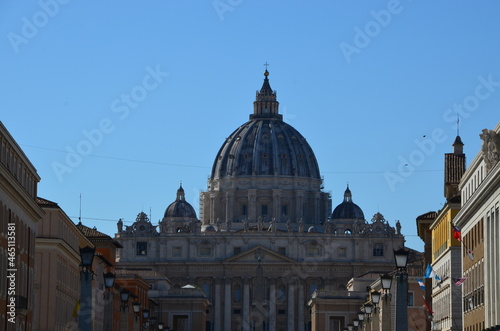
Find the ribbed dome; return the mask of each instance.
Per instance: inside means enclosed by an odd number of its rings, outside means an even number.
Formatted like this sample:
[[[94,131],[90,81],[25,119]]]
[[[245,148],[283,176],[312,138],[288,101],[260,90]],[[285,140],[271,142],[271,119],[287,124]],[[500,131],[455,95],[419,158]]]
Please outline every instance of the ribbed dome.
[[[278,103],[276,99],[276,92],[271,89],[268,78],[269,73],[266,69],[263,86],[256,94],[256,100],[254,104],[254,113],[250,115],[250,120],[234,131],[226,140],[218,152],[213,166],[211,179],[230,177],[265,176],[296,176],[320,179],[318,164],[313,151],[303,136],[294,128],[283,121],[282,116],[278,112]]]
[[[336,207],[333,212],[331,218],[332,220],[341,219],[357,219],[364,220],[364,214],[359,206],[352,202],[352,195],[348,186],[344,194],[344,198],[343,202]]]
[[[193,219],[197,219],[196,213],[193,207],[185,200],[185,196],[184,191],[181,185],[177,192],[177,196],[176,201],[170,204],[167,208],[164,215],[165,218],[176,218]]]
[[[320,179],[319,169],[313,151],[305,139],[296,129],[282,121],[265,119],[255,119],[246,123],[233,132],[222,146],[216,157],[212,173],[212,179],[216,178],[246,176],[257,176],[264,175],[309,177]]]

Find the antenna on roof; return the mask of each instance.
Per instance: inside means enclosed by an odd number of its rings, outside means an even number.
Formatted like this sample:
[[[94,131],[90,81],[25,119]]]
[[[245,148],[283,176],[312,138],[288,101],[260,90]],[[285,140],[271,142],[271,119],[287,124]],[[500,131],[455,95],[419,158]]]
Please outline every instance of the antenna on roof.
[[[82,196],[80,192],[80,202],[79,211],[79,215],[78,220],[79,218],[79,224],[81,224],[81,212],[82,198],[81,200]]]
[[[457,136],[459,136],[459,116],[457,112]]]
[[[152,220],[151,213],[151,206],[150,208],[149,219]]]

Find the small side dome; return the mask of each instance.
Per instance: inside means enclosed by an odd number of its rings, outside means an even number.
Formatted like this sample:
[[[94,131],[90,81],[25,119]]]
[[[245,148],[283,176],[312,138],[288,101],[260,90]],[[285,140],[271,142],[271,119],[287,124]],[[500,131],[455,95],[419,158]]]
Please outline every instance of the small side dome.
[[[212,225],[207,225],[204,230],[204,232],[216,232],[216,230],[214,226]]]
[[[310,233],[321,233],[323,232],[321,228],[318,226],[313,226],[309,227],[309,228],[307,232]]]
[[[167,208],[164,215],[165,218],[174,218],[193,219],[197,219],[196,213],[193,207],[185,200],[185,196],[184,191],[181,185],[177,191],[177,196],[176,201],[170,204]]]
[[[336,207],[333,212],[331,218],[332,220],[343,219],[364,219],[364,214],[360,207],[352,202],[352,195],[348,185],[344,194],[344,198],[343,202]]]

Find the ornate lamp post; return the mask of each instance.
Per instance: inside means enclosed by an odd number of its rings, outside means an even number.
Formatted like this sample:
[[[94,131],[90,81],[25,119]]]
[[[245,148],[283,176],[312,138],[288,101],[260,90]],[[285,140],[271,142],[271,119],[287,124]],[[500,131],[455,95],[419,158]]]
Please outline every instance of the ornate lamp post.
[[[134,315],[135,320],[137,321],[138,317],[139,319],[140,313],[139,315],[140,311],[140,303],[137,301],[136,301],[132,304]]]
[[[397,278],[396,309],[396,331],[408,330],[408,322],[407,303],[408,281],[408,275],[406,269],[408,258],[409,252],[402,248],[394,252],[394,256],[397,270],[396,274]]]
[[[88,246],[80,249],[81,267],[82,269],[80,273],[81,277],[80,305],[79,330],[84,331],[92,331],[92,277],[93,279],[92,265],[95,252],[95,247],[91,247]]]
[[[121,306],[122,312],[128,311],[128,302],[130,294],[130,293],[128,290],[124,289],[120,292]]]
[[[104,298],[107,299],[108,299],[111,292],[111,290],[114,286],[116,275],[111,272],[106,272],[108,273],[103,273],[104,284],[105,286]]]
[[[381,276],[381,283],[382,289],[384,293],[383,296],[382,307],[382,317],[381,330],[392,330],[392,322],[390,308],[390,291],[392,284],[393,276],[386,274]]]
[[[163,330],[164,329],[164,325],[161,321],[159,324],[158,322],[158,328],[159,330]]]
[[[372,331],[379,331],[380,329],[380,318],[379,313],[380,315],[380,309],[376,306],[380,303],[381,294],[379,291],[371,290],[370,295],[371,301],[373,305]]]

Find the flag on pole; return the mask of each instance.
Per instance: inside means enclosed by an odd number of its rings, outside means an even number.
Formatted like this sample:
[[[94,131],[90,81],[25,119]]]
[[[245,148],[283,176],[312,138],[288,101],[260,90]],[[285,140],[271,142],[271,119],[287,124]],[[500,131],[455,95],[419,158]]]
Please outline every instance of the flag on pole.
[[[435,278],[437,282],[441,280],[440,278],[434,270],[430,264],[429,263],[425,271],[424,278]]]
[[[453,226],[453,237],[459,241],[461,241],[461,230],[457,228],[457,227],[453,225],[452,228]]]
[[[419,285],[422,290],[425,290],[425,283],[420,279],[416,279]]]
[[[467,278],[468,277],[463,277],[461,278],[455,278],[454,281],[456,286],[459,286],[463,284],[463,283]]]
[[[431,316],[432,314],[433,316],[433,312],[428,304],[425,299],[425,296],[423,296],[423,300],[427,310]]]

